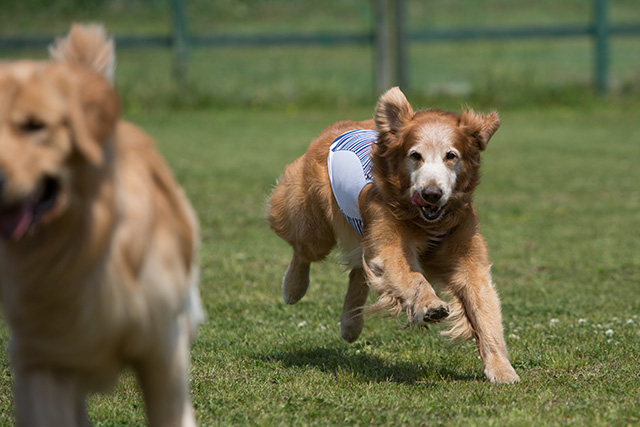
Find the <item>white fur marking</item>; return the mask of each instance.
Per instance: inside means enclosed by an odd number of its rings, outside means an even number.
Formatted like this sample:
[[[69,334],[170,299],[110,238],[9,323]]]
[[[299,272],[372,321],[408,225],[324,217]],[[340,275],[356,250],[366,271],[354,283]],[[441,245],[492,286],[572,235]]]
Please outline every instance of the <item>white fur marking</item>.
[[[415,165],[411,175],[411,179],[410,196],[429,186],[435,185],[443,191],[441,202],[442,206],[450,199],[456,184],[457,176],[457,172],[456,168],[452,168],[445,162],[445,158],[448,152],[453,152],[459,156],[458,152],[454,146],[454,133],[450,126],[443,123],[435,123],[422,127],[417,133],[416,138],[419,142],[414,146],[412,151],[417,151],[421,155],[423,160],[419,165]]]

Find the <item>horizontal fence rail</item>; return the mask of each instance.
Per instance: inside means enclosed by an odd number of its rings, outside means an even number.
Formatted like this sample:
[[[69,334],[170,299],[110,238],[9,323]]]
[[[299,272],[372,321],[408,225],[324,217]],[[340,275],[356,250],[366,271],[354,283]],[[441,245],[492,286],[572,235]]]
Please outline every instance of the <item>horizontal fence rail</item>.
[[[373,45],[375,38],[375,32],[359,33],[337,33],[313,33],[249,34],[243,35],[229,34],[196,35],[187,37],[188,45],[195,47],[260,47],[283,46],[323,46],[346,45]],[[407,39],[411,42],[439,42],[481,40],[492,40],[562,38],[593,36],[595,32],[593,25],[576,25],[559,27],[502,28],[450,29],[412,30],[407,32]],[[0,36],[0,50],[42,49],[54,42],[55,36]],[[115,40],[119,48],[170,47],[174,44],[173,36],[158,35],[154,36],[123,36],[115,35]],[[608,27],[608,31],[611,36],[640,36],[640,24],[618,24]]]
[[[302,46],[324,46],[347,45],[372,45],[375,36],[373,32],[368,33],[326,33],[304,34],[271,34],[239,35],[227,34],[196,36],[189,37],[189,44],[193,46],[238,47]]]

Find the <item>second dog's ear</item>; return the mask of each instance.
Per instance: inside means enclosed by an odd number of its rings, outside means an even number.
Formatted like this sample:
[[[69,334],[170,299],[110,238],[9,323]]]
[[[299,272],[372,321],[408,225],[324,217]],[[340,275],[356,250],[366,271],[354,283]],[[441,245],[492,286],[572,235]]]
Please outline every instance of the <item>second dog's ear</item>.
[[[377,130],[381,133],[386,133],[397,134],[404,124],[408,122],[412,119],[414,112],[411,106],[402,92],[398,87],[393,87],[381,96],[376,107],[374,118]]]
[[[69,73],[74,81],[71,85],[72,89],[69,111],[74,142],[78,151],[92,164],[97,167],[102,165],[104,158],[103,148],[105,142],[114,131],[119,113],[119,103],[118,98],[112,86],[105,78],[87,70],[75,70],[77,73]]]
[[[115,67],[115,48],[113,39],[109,37],[104,29],[101,25],[94,24],[82,25],[74,24],[66,37],[57,40],[49,49],[51,58],[57,61],[73,63],[87,67],[101,74],[113,84]]]

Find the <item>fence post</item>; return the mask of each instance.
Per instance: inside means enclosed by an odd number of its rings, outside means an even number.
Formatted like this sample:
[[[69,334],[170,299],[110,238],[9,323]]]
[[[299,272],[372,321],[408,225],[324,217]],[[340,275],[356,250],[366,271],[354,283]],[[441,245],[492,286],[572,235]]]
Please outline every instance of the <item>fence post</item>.
[[[388,28],[387,15],[387,0],[375,0],[374,6],[375,32],[374,36],[375,50],[375,77],[375,91],[378,96],[391,87],[390,64],[390,56]]]
[[[409,89],[407,45],[406,24],[406,4],[405,0],[394,0],[395,6],[394,16],[395,20],[395,72],[395,77],[399,86],[403,91],[407,91]]]
[[[174,65],[173,69],[174,79],[180,86],[184,86],[187,80],[188,62],[188,40],[186,19],[185,10],[185,0],[172,0],[172,30],[173,28],[172,40],[174,52]]]
[[[594,0],[593,9],[594,16],[595,60],[594,68],[596,89],[599,94],[603,95],[607,93],[609,88],[609,77],[608,73],[609,59],[609,30],[607,8],[607,0]]]

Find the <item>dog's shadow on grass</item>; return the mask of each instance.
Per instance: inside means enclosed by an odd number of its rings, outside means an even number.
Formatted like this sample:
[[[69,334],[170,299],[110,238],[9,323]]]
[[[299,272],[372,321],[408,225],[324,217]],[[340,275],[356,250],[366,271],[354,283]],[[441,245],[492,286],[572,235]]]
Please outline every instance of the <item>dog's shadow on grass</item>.
[[[292,350],[256,357],[266,363],[278,362],[287,367],[306,367],[337,375],[344,373],[349,373],[358,379],[365,382],[389,382],[410,385],[434,385],[441,381],[480,381],[484,378],[479,376],[459,373],[444,366],[438,366],[437,362],[429,363],[428,360],[424,363],[408,361],[389,361],[377,356],[365,352],[351,351],[342,346],[322,347]]]

